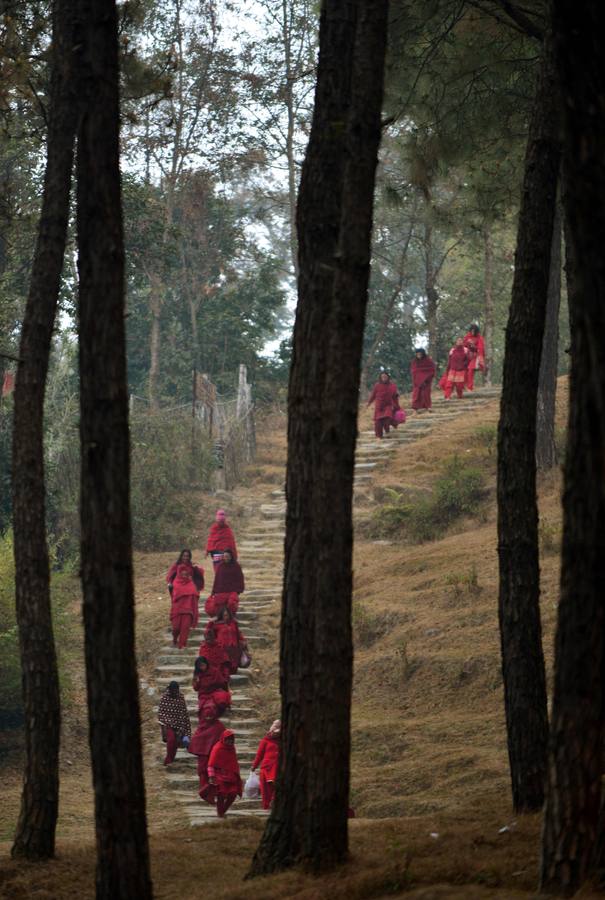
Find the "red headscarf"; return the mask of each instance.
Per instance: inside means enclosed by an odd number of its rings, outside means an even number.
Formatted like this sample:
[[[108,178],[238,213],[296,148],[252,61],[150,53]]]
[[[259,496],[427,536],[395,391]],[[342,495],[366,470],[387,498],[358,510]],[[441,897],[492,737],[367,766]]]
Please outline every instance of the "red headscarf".
[[[186,596],[193,594],[197,596],[198,591],[192,579],[192,567],[182,564],[178,566],[176,577],[173,582],[173,588],[172,597],[174,601]]]

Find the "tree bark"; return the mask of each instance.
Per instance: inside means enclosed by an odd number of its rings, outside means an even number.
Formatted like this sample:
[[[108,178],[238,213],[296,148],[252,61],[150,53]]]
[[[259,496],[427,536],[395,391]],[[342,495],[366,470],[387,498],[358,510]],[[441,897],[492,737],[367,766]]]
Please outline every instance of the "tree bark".
[[[562,219],[560,206],[557,202],[554,221],[545,327],[543,340],[538,387],[536,435],[536,462],[538,470],[549,470],[557,464],[557,457],[555,439],[555,416],[558,362],[559,316],[561,293],[561,261]]]
[[[603,794],[602,785],[605,707],[605,486],[603,471],[605,455],[605,274],[602,251],[602,234],[605,227],[605,180],[603,168],[605,153],[605,79],[602,66],[601,38],[605,28],[605,9],[599,1],[584,4],[581,11],[568,0],[553,0],[552,15],[557,71],[561,86],[564,121],[563,197],[568,255],[568,284],[572,345],[569,428],[565,467],[564,516],[560,604],[555,649],[555,675],[541,869],[542,890],[563,896],[571,896],[603,861],[599,833]]]
[[[535,452],[537,387],[548,290],[553,225],[560,155],[558,116],[550,40],[546,40],[529,129],[518,230],[511,304],[506,334],[500,421],[498,431],[498,474],[497,478],[499,577],[499,615],[508,745],[514,810],[518,812],[541,809],[543,803],[548,723],[539,601],[540,590]]]
[[[55,0],[53,7],[53,46],[47,158],[41,213],[30,286],[22,328],[14,401],[13,456],[13,518],[16,577],[16,610],[20,645],[25,722],[25,768],[20,814],[12,850],[12,856],[46,860],[54,855],[59,783],[60,702],[58,674],[51,614],[49,561],[45,523],[45,493],[43,443],[43,416],[46,379],[66,242],[77,106],[74,79],[73,13],[69,1]]]
[[[351,598],[352,584],[352,498],[360,363],[368,281],[374,180],[380,134],[380,121],[388,0],[352,3],[347,0],[324,0],[321,14],[319,67],[311,136],[302,173],[298,211],[300,279],[289,396],[285,572],[281,632],[281,676],[283,743],[277,797],[249,874],[260,875],[300,863],[318,872],[346,860],[348,849],[347,813],[349,797],[350,713],[352,672]],[[334,659],[338,659],[338,679],[332,677]]]
[[[433,262],[433,226],[426,222],[424,231],[425,277],[425,291],[427,299],[427,311],[428,355],[437,361],[438,355],[438,338],[437,317],[439,296],[435,285],[436,281]]]
[[[150,363],[148,389],[149,400],[152,408],[158,408],[159,402],[158,386],[160,370],[159,354],[160,350],[161,316],[162,299],[161,294],[162,289],[159,277],[152,275],[150,279],[150,290],[151,294],[149,304],[151,312],[150,351]]]
[[[81,0],[83,62],[80,82],[85,93],[85,105],[78,131],[77,180],[77,219],[79,246],[79,302],[82,466],[81,475],[81,568],[84,603],[85,649],[97,844],[96,897],[100,900],[122,898],[144,900],[151,897],[141,743],[138,685],[134,640],[134,605],[129,498],[129,446],[124,317],[124,260],[119,163],[119,121],[117,13],[114,0]]]
[[[484,381],[486,385],[492,385],[492,373],[494,353],[494,311],[493,288],[493,244],[491,226],[486,224],[483,229],[484,253],[484,326],[485,358]]]
[[[299,276],[297,231],[296,220],[296,166],[294,140],[296,123],[295,118],[293,85],[291,28],[288,13],[288,0],[282,0],[282,34],[284,50],[285,76],[285,100],[287,119],[286,144],[286,154],[288,170],[288,201],[290,234],[289,238],[291,258],[295,276]]]

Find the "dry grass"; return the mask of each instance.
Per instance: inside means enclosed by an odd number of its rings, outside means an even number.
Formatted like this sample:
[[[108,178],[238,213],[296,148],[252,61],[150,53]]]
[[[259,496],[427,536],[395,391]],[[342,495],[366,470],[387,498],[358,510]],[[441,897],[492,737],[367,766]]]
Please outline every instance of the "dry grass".
[[[299,872],[244,883],[242,879],[263,827],[259,822],[233,821],[218,827],[182,830],[182,816],[165,792],[157,761],[156,727],[152,700],[143,690],[143,729],[155,890],[158,898],[175,898],[202,892],[212,898],[362,898],[404,895],[428,900],[490,898],[501,900],[532,896],[536,881],[539,823],[537,817],[520,819],[510,832],[498,833],[511,819],[499,654],[494,486],[495,452],[479,429],[497,423],[497,402],[453,422],[435,425],[431,434],[399,449],[389,467],[379,472],[358,511],[359,525],[375,506],[373,488],[409,486],[429,490],[444,461],[455,453],[480,467],[492,484],[480,516],[459,523],[443,539],[417,546],[371,542],[357,529],[354,568],[355,604],[366,622],[356,650],[353,717],[352,804],[361,818],[351,823],[351,862],[331,876],[315,880]],[[0,867],[0,897],[93,897],[92,802],[82,704],[68,716],[63,757],[59,860],[39,868],[4,862]],[[162,575],[176,554],[137,554],[137,642],[141,679],[148,680],[167,622],[167,601]],[[233,504],[226,500],[237,526],[284,481],[286,438],[284,416],[275,415],[259,429],[259,454]],[[542,597],[545,654],[550,672],[559,576],[560,476],[558,471],[540,479],[540,509],[543,522]],[[274,641],[256,652],[254,663],[255,693],[261,715],[270,720],[278,708],[277,614],[263,613],[262,626]],[[3,798],[0,835],[5,841],[11,836],[18,810],[18,759],[13,752],[0,773]],[[558,398],[559,428],[565,427],[567,384],[561,379]],[[214,500],[202,497],[199,536],[204,535]],[[370,427],[369,413],[363,412],[361,429]]]

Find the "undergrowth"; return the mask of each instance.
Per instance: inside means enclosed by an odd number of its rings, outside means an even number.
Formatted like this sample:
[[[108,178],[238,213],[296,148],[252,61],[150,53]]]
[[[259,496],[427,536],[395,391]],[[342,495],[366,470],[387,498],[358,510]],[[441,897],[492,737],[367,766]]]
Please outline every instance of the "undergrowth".
[[[485,493],[485,479],[479,468],[466,464],[457,454],[446,462],[430,496],[419,496],[411,498],[404,493],[391,489],[387,489],[388,502],[379,507],[373,515],[368,529],[371,537],[375,538],[401,536],[416,544],[436,539],[442,531],[450,526],[460,517],[476,514]]]

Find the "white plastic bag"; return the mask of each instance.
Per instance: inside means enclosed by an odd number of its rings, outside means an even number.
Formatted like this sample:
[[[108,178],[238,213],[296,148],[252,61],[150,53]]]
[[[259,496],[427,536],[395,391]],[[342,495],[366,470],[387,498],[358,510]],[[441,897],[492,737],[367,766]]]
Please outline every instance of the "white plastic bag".
[[[258,799],[260,796],[260,781],[258,775],[254,772],[251,771],[245,783],[243,794],[246,799]]]

